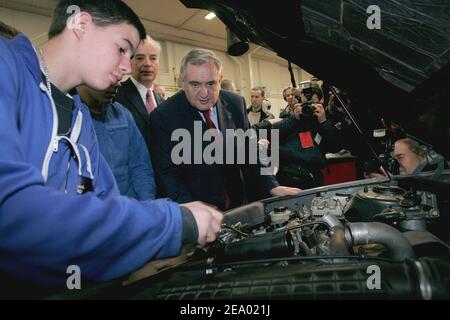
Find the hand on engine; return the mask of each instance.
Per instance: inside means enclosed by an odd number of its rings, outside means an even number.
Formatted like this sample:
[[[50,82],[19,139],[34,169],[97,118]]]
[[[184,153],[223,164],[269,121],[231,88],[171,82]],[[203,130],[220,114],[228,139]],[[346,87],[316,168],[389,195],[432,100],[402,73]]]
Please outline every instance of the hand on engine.
[[[182,204],[182,206],[188,208],[192,213],[196,222],[198,230],[198,237],[197,241],[199,245],[204,245],[215,240],[220,232],[221,226],[223,219],[223,214],[219,211],[213,207],[204,203],[199,201]]]
[[[276,196],[297,195],[302,190],[298,188],[283,186],[279,186],[270,190],[271,195]]]

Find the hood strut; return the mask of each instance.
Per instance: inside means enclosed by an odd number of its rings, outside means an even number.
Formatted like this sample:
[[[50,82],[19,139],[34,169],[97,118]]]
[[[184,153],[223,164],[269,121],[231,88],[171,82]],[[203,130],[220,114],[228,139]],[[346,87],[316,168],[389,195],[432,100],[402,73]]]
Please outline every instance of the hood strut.
[[[346,104],[340,95],[337,91],[334,86],[330,85],[329,87],[333,94],[337,99],[339,103],[342,107],[347,115],[351,120],[359,134],[361,135],[363,139],[365,144],[366,144],[374,158],[382,168],[383,168],[387,175],[390,182],[392,179],[392,177],[390,173],[387,168],[385,168],[381,160],[378,155],[373,148],[361,129],[355,118],[352,114],[348,108]]]

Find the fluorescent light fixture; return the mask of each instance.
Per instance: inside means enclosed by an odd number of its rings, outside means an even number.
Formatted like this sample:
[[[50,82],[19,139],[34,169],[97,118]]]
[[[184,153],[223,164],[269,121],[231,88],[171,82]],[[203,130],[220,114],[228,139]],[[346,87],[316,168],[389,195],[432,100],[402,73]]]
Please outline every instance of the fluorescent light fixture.
[[[207,20],[210,20],[214,18],[215,16],[216,18],[216,14],[213,12],[208,13],[204,18]]]

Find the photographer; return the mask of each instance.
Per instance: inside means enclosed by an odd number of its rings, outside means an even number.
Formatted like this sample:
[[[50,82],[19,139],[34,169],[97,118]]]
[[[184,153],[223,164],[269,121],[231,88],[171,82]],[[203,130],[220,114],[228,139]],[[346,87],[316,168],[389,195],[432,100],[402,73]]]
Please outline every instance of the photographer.
[[[408,138],[404,138],[396,141],[394,146],[394,150],[392,155],[394,159],[398,162],[399,166],[399,174],[408,174],[415,173],[416,170],[421,163],[427,161],[427,153],[425,149],[421,147],[418,143]]]
[[[292,111],[288,113],[285,118],[277,122],[273,122],[265,121],[253,128],[257,129],[266,128],[278,129],[280,136],[279,150],[280,158],[280,167],[276,176],[280,184],[297,187],[303,189],[311,188],[323,185],[323,177],[320,170],[326,166],[325,152],[335,152],[341,149],[338,137],[338,130],[331,121],[327,120],[325,111],[323,105],[323,94],[321,88],[308,82],[300,84],[302,89],[293,88],[296,99],[302,102],[295,105]],[[271,148],[277,147],[272,144]]]
[[[394,170],[389,169],[389,174],[398,174],[402,175],[409,174],[414,174],[426,171],[433,171],[438,169],[441,162],[442,164],[442,168],[447,168],[448,165],[442,156],[434,152],[430,152],[426,147],[415,140],[407,137],[402,137],[394,141],[393,149],[391,156],[396,163]],[[386,171],[381,168],[379,172],[371,174],[369,177],[374,177],[387,176]]]

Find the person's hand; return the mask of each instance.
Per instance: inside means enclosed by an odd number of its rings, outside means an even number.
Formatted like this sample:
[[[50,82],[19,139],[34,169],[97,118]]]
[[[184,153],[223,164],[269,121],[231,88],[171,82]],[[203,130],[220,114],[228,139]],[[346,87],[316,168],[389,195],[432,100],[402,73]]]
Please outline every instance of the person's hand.
[[[272,125],[281,121],[283,120],[279,118],[274,118],[272,119],[265,119],[272,124]]]
[[[363,174],[365,179],[378,178],[384,177],[384,175],[380,173],[376,172],[372,172],[368,173],[364,172],[364,174]]]
[[[378,172],[372,172],[368,173],[364,172],[364,174],[363,174],[366,179],[375,178],[387,177],[388,175],[388,174],[384,169],[381,165]]]
[[[294,113],[294,117],[298,120],[300,120],[300,118],[302,114],[302,107],[300,103],[296,103],[294,106],[293,113]]]
[[[270,141],[266,139],[259,139],[258,142],[259,149],[266,150],[267,150],[270,144]]]
[[[188,208],[192,213],[196,222],[198,230],[198,236],[197,243],[201,245],[214,241],[217,237],[220,231],[223,218],[223,214],[212,206],[211,206],[199,201],[182,204],[181,206]]]
[[[326,121],[326,116],[325,109],[322,104],[318,103],[314,103],[313,106],[314,110],[314,114],[316,117],[319,124],[320,122],[320,124]]]
[[[276,196],[281,196],[294,195],[298,194],[302,190],[298,188],[283,186],[279,186],[270,190],[271,195]]]

